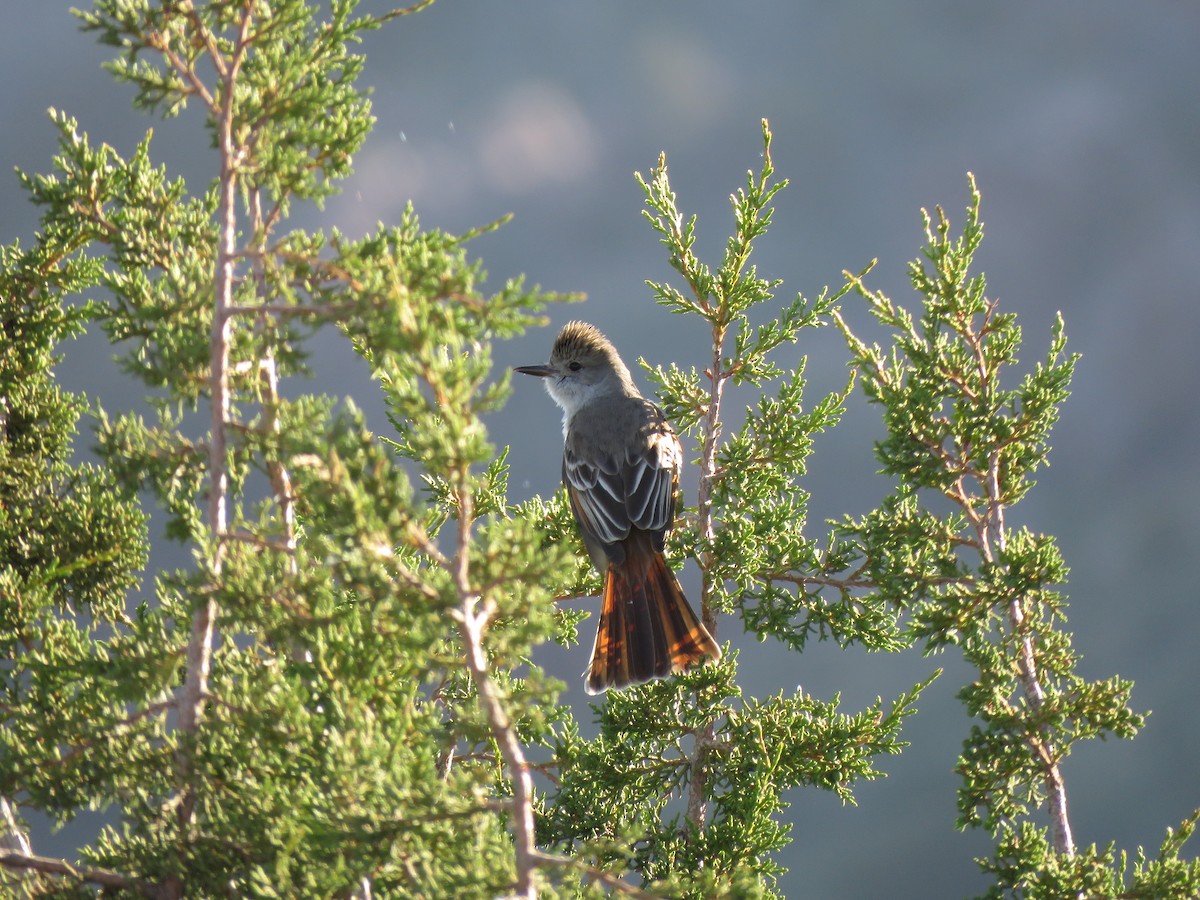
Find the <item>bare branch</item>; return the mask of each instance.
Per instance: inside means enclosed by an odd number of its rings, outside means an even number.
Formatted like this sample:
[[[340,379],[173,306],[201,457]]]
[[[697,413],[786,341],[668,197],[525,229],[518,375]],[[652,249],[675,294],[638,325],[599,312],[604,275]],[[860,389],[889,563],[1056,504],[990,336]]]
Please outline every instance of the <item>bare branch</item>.
[[[718,480],[717,453],[722,424],[721,419],[723,392],[729,375],[723,371],[722,363],[726,328],[722,321],[714,318],[712,328],[712,352],[708,372],[708,400],[703,421],[703,441],[700,465],[697,511],[697,528],[706,547],[711,548],[715,539],[713,492]],[[715,737],[715,723],[710,720],[695,736],[687,805],[687,818],[697,833],[703,831],[706,814],[704,794],[707,781],[706,759],[709,745]],[[710,574],[715,561],[707,548],[700,561],[702,570],[701,593],[701,620],[715,640],[717,634],[716,615],[710,599],[714,588]]]
[[[252,19],[252,3],[247,2],[243,10],[239,35],[222,76],[221,104],[216,116],[219,161],[218,194],[218,219],[219,237],[215,276],[214,305],[210,343],[210,389],[211,411],[208,463],[209,483],[208,527],[215,541],[209,572],[214,580],[220,578],[224,562],[229,479],[226,464],[227,426],[230,404],[228,371],[232,320],[227,311],[232,303],[238,228],[236,202],[241,153],[234,138],[234,87],[248,47],[247,40]],[[179,728],[186,735],[195,735],[202,718],[211,666],[216,604],[211,597],[198,606],[193,615],[187,658],[187,674],[179,699]],[[195,805],[194,785],[189,784],[193,768],[188,741],[182,742],[177,761],[182,789],[176,813],[181,825],[189,825]],[[174,885],[174,891],[182,891],[182,885]]]
[[[84,884],[93,884],[104,888],[139,892],[144,896],[155,898],[163,896],[162,889],[156,885],[106,869],[77,867],[64,860],[10,851],[0,853],[0,867],[15,872],[28,871],[69,878]]]
[[[494,609],[492,603],[479,608],[479,596],[471,587],[469,579],[470,532],[473,516],[473,499],[465,484],[467,475],[465,470],[458,474],[458,496],[459,522],[457,551],[450,567],[460,599],[457,619],[465,646],[468,666],[476,686],[478,697],[513,784],[512,817],[517,875],[516,896],[535,900],[537,893],[534,872],[537,866],[533,810],[534,788],[529,766],[514,727],[491,675],[483,648],[483,630]]]
[[[12,851],[24,854],[32,854],[32,848],[27,836],[22,829],[16,817],[14,810],[7,797],[0,796],[0,852],[7,851]]]
[[[1027,737],[1027,743],[1041,765],[1043,783],[1047,793],[1052,833],[1056,850],[1068,859],[1075,856],[1075,845],[1069,816],[1065,782],[1058,761],[1058,750],[1048,727],[1041,726]],[[983,522],[968,512],[979,534],[982,555],[989,564],[1005,552],[1007,539],[1000,475],[1001,455],[998,448],[991,452],[984,482],[987,502]],[[1034,643],[1026,625],[1026,597],[1016,597],[1008,605],[1008,616],[1011,629],[1019,641],[1019,681],[1035,717],[1042,707],[1045,699],[1045,692],[1040,680]],[[989,371],[985,363],[982,335],[970,327],[966,327],[966,335],[975,355],[985,393],[989,391],[995,373]],[[994,310],[994,303],[989,306],[988,317]]]
[[[170,46],[162,35],[153,33],[148,36],[148,44],[161,53],[173,69],[187,82],[188,86],[185,93],[192,93],[200,97],[209,111],[216,112],[216,104],[212,94],[196,72],[194,66],[182,57]]]
[[[377,17],[378,22],[383,23],[393,19],[419,12],[427,8],[433,4],[436,0],[420,0],[410,6],[394,9]]]

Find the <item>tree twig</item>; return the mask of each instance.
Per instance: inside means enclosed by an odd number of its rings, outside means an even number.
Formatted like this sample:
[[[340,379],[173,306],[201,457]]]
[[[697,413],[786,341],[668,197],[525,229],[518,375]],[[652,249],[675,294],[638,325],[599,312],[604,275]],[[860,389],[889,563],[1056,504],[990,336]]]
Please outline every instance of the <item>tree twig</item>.
[[[0,867],[13,871],[28,871],[69,878],[84,884],[94,884],[107,889],[133,890],[147,897],[158,898],[163,896],[163,892],[157,885],[110,870],[75,866],[65,860],[12,851],[0,852]]]
[[[1043,783],[1047,794],[1052,835],[1057,852],[1068,859],[1075,856],[1075,844],[1068,812],[1066,788],[1059,764],[1057,748],[1047,726],[1040,725],[1025,738],[1041,767]],[[1006,552],[1007,535],[1004,519],[1005,508],[1001,485],[1001,455],[999,449],[993,449],[989,456],[987,470],[975,476],[981,479],[986,502],[981,523],[979,514],[972,516],[980,541],[980,551],[990,565]],[[1035,646],[1026,626],[1025,597],[1015,597],[1008,604],[1008,618],[1013,635],[1018,641],[1019,668],[1018,679],[1034,717],[1038,716],[1045,699],[1045,692],[1040,680]],[[996,373],[988,368],[983,346],[983,334],[968,324],[962,325],[962,333],[974,352],[984,395],[989,393]],[[986,314],[989,319],[996,306],[991,303]],[[971,515],[972,509],[964,504],[963,508]]]
[[[20,826],[12,805],[7,797],[0,796],[0,852],[11,851],[27,855],[32,853],[32,848],[27,836]]]
[[[1075,844],[1068,812],[1066,787],[1059,764],[1057,747],[1046,726],[1041,725],[1025,739],[1041,765],[1044,785],[1047,793],[1052,836],[1057,852],[1070,859],[1075,856]],[[1014,636],[1019,642],[1019,680],[1034,717],[1038,718],[1045,699],[1045,692],[1040,680],[1033,638],[1027,632],[1024,596],[1011,599],[1008,608],[1009,623]],[[1006,537],[1003,522],[1003,506],[997,502],[990,502],[988,513],[989,537],[1000,554],[1005,551]],[[999,496],[999,454],[993,454],[988,474],[989,501]]]
[[[415,3],[407,7],[403,7],[394,9],[377,17],[377,21],[381,23],[389,21],[392,19],[416,13],[427,8],[433,4],[436,0],[418,0]]]
[[[219,195],[218,218],[219,237],[215,276],[214,303],[210,341],[210,389],[211,411],[208,463],[209,483],[208,525],[215,543],[210,566],[212,579],[219,579],[223,568],[229,480],[226,465],[227,422],[230,405],[228,374],[232,320],[227,311],[232,303],[236,252],[238,171],[242,160],[234,137],[234,104],[236,80],[247,50],[253,3],[246,1],[243,10],[238,37],[221,78],[220,105],[217,120],[219,164],[218,191]],[[210,596],[199,605],[193,615],[187,658],[187,674],[179,699],[179,728],[188,737],[196,735],[203,714],[211,666],[216,604]],[[190,825],[195,805],[195,787],[189,783],[194,765],[188,740],[182,743],[178,756],[178,766],[182,789],[176,813],[181,826]],[[175,879],[170,883],[176,896],[183,888]]]
[[[517,879],[515,896],[531,900],[537,897],[535,872],[538,862],[535,840],[533,808],[534,788],[529,766],[514,727],[491,674],[483,648],[483,631],[495,611],[493,603],[482,603],[470,584],[470,533],[473,517],[473,498],[466,485],[467,471],[457,472],[458,538],[455,558],[447,561],[460,600],[455,615],[465,647],[467,664],[475,684],[479,700],[512,782],[513,796],[510,814],[514,832],[514,844]]]

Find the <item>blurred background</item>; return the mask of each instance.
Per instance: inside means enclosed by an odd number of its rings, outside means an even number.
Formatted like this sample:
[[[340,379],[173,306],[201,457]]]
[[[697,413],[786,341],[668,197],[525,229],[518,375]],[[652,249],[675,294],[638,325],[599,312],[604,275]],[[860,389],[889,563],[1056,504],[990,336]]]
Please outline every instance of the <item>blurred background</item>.
[[[364,45],[377,125],[342,195],[293,219],[301,227],[339,228],[354,237],[397,219],[410,198],[425,224],[459,232],[513,212],[514,222],[472,244],[496,286],[520,272],[549,290],[586,292],[586,304],[552,308],[552,326],[496,349],[500,366],[543,362],[559,325],[583,317],[607,332],[627,359],[704,366],[705,330],[654,305],[644,281],[674,277],[642,210],[635,170],[647,174],[664,150],[682,210],[699,213],[699,253],[715,264],[731,225],[728,196],[761,161],[760,118],[771,121],[776,169],[792,183],[777,199],[774,226],[753,257],[762,276],[784,279],[779,302],[841,284],[841,272],[880,259],[869,283],[915,308],[904,269],[923,243],[919,210],[941,204],[960,228],[970,170],[979,178],[987,236],[978,258],[993,296],[1024,325],[1023,367],[1044,357],[1055,312],[1064,313],[1070,350],[1084,355],[1052,444],[1052,465],[1007,521],[1057,536],[1071,570],[1070,621],[1085,678],[1132,677],[1135,709],[1155,713],[1136,741],[1085,745],[1065,766],[1077,842],[1156,850],[1165,832],[1200,804],[1200,719],[1196,708],[1198,597],[1200,370],[1194,348],[1200,332],[1200,7],[1181,2],[839,3],[674,3],[446,0],[368,37]],[[787,896],[957,898],[986,888],[970,858],[990,851],[985,836],[954,831],[955,758],[970,724],[953,694],[970,674],[956,656],[874,655],[814,644],[799,658],[741,635],[738,621],[726,618],[719,634],[742,649],[742,685],[759,696],[800,686],[821,699],[840,693],[846,712],[892,697],[937,666],[947,667],[906,727],[907,753],[878,761],[887,778],[857,786],[855,807],[813,789],[788,794],[794,842],[780,854]],[[211,177],[215,159],[196,110],[162,123],[132,112],[131,93],[99,70],[109,52],[78,31],[65,3],[8,4],[0,34],[0,166],[46,173],[56,145],[47,107],[73,114],[91,138],[127,154],[153,126],[152,157],[200,192]],[[809,534],[824,534],[826,518],[865,513],[888,491],[871,454],[880,418],[856,392],[843,425],[819,438],[806,483],[813,496]],[[495,442],[512,445],[512,499],[555,491],[559,479],[560,415],[537,383],[525,379],[492,427]],[[140,403],[141,387],[120,378],[101,335],[66,346],[60,380],[118,411]],[[313,345],[319,390],[355,398],[383,430],[382,407],[362,365],[332,334]],[[808,355],[809,403],[846,382],[845,347],[835,331],[811,332],[780,361],[792,365]],[[580,647],[544,647],[542,662],[572,685],[564,699],[589,720],[581,679],[594,625],[588,621]],[[32,236],[38,216],[11,175],[0,178],[0,241]],[[38,852],[63,854],[95,832],[96,818],[87,815],[56,835],[34,835]],[[860,298],[849,297],[842,308],[854,328],[878,339]],[[159,530],[153,565],[187,565],[187,555],[162,544]],[[694,595],[698,576],[688,569],[683,583]],[[733,394],[733,418],[749,398]]]

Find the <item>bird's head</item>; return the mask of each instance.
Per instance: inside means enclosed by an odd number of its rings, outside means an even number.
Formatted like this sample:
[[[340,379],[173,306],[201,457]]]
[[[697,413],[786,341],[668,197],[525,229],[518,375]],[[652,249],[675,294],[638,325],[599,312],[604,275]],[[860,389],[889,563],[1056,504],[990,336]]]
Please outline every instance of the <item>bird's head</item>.
[[[515,371],[544,378],[547,391],[569,418],[581,407],[597,398],[612,394],[636,394],[629,371],[608,339],[591,324],[573,320],[563,327],[554,343],[548,364],[515,367]]]

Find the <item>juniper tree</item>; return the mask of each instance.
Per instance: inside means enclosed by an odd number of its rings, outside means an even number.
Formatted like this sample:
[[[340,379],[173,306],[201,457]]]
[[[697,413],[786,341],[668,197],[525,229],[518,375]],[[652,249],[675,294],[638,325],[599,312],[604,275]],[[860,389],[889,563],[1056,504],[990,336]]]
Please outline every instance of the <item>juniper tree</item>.
[[[358,16],[353,2],[334,2],[324,16],[302,2],[97,3],[81,19],[120,54],[109,69],[136,89],[136,104],[169,117],[198,105],[215,150],[212,182],[196,193],[152,162],[149,137],[127,159],[79,134],[74,121],[56,114],[62,144],[53,175],[24,178],[32,197],[45,211],[42,239],[73,227],[80,237],[65,253],[105,291],[96,316],[121,351],[123,367],[147,385],[152,414],[100,414],[99,452],[120,485],[152,494],[166,513],[166,534],[193,548],[194,567],[156,574],[153,602],[129,611],[114,597],[107,625],[46,647],[16,644],[4,687],[23,701],[5,707],[3,793],[64,821],[85,807],[110,808],[117,818],[80,851],[81,867],[30,855],[3,857],[5,868],[58,875],[61,894],[93,884],[156,896],[408,894],[494,895],[517,887],[532,892],[526,770],[514,734],[532,742],[554,722],[553,686],[535,672],[517,682],[508,673],[526,658],[529,645],[562,627],[540,585],[562,555],[530,552],[531,526],[494,516],[504,459],[488,444],[479,417],[502,401],[506,384],[490,378],[489,342],[527,326],[547,298],[515,281],[486,296],[460,237],[420,229],[414,214],[361,240],[285,229],[294,205],[327,198],[371,128],[369,104],[355,84],[363,59],[349,50],[359,34],[401,14]],[[304,338],[336,321],[379,379],[399,432],[390,446],[369,430],[355,404],[281,388],[305,371]],[[38,614],[40,631],[67,631],[83,596],[67,596]],[[76,581],[96,577],[103,563],[83,552],[53,564]],[[4,598],[8,615],[24,614],[37,598],[21,584]],[[95,533],[97,542],[120,536],[110,526]]]
[[[430,4],[363,16],[351,0],[319,9],[305,2],[97,0],[81,21],[119,54],[109,67],[145,110],[207,131],[213,150],[210,183],[192,189],[153,160],[149,135],[127,159],[54,113],[61,144],[52,175],[21,176],[43,219],[33,249],[0,256],[5,330],[0,456],[0,608],[9,663],[0,671],[0,804],[9,834],[0,861],[13,889],[40,895],[217,896],[773,896],[788,835],[782,791],[807,784],[852,800],[855,781],[878,777],[877,757],[901,750],[900,727],[927,681],[856,713],[799,691],[751,698],[738,685],[739,657],[602,698],[584,722],[557,701],[560,685],[537,666],[542,641],[576,642],[580,603],[598,590],[562,492],[514,506],[507,498],[507,450],[490,442],[483,420],[509,397],[508,376],[492,369],[494,344],[538,323],[550,297],[513,279],[489,293],[467,243],[484,228],[458,236],[422,228],[414,211],[360,239],[288,227],[292,211],[332,195],[373,125],[353,45],[361,34]],[[663,157],[644,184],[650,219],[681,282],[650,285],[661,305],[705,322],[712,339],[691,364],[645,366],[667,413],[694,451],[701,477],[673,536],[670,558],[696,564],[707,625],[744,630],[800,653],[813,637],[889,651],[947,643],[936,601],[946,595],[983,615],[962,645],[983,659],[1022,659],[1023,641],[989,642],[1017,599],[1000,591],[1021,583],[1025,624],[1049,709],[1078,686],[1064,675],[1065,645],[1041,618],[1056,571],[1044,541],[967,529],[994,558],[969,570],[957,532],[946,549],[923,536],[911,495],[817,540],[805,534],[808,496],[802,481],[815,434],[836,424],[851,387],[805,406],[803,367],[782,369],[778,355],[830,318],[862,273],[834,292],[777,303],[778,281],[760,277],[749,261],[779,192],[764,122],[764,163],[733,196],[733,233],[715,267],[695,257],[696,220],[679,214]],[[963,808],[998,830],[998,887],[1048,896],[1085,870],[1118,880],[1113,852],[1049,853],[1044,835],[1018,820],[1052,779],[1018,747],[1007,711],[971,693],[983,723]],[[147,409],[96,410],[99,468],[68,463],[69,433],[83,405],[52,388],[50,348],[92,315],[145,388]],[[316,394],[305,383],[308,338],[336,328],[376,378],[389,421],[373,429],[354,402]],[[111,817],[69,863],[21,843],[19,811],[36,809],[64,822],[90,807]],[[145,518],[134,498],[150,498],[168,536],[191,550],[191,567],[145,574],[150,600],[129,591],[145,555]],[[1177,854],[1188,825],[1135,873],[1132,890],[1175,896],[1199,876]],[[1071,709],[1075,729],[1133,730],[1119,681]],[[1011,426],[1005,401],[974,407],[969,426],[984,435]],[[1039,376],[1040,416],[1062,399],[1061,359]],[[1065,748],[1075,736],[1045,719],[1022,747]],[[1049,418],[1029,430],[1022,465],[1038,457]],[[988,759],[1012,767],[1012,781],[986,782]],[[912,552],[942,568],[906,570],[895,557]],[[729,405],[747,394],[756,400],[735,429]],[[915,388],[905,410],[928,405]]]
[[[192,548],[193,567],[153,574],[153,600],[131,610],[114,595],[112,623],[50,654],[17,647],[5,686],[13,693],[47,678],[60,687],[42,704],[12,704],[4,714],[2,791],[19,805],[68,821],[83,807],[107,808],[115,818],[69,863],[25,853],[3,855],[6,870],[42,873],[60,894],[87,893],[90,885],[157,896],[574,893],[605,887],[633,894],[620,837],[639,833],[633,869],[645,884],[696,894],[757,889],[784,837],[779,790],[807,780],[846,793],[877,752],[892,752],[909,695],[890,709],[844,715],[814,698],[737,699],[733,665],[608,701],[597,740],[587,742],[530,655],[541,639],[573,640],[579,616],[550,602],[581,580],[561,500],[507,506],[505,452],[490,445],[481,418],[507,397],[507,379],[491,372],[490,345],[530,325],[548,298],[514,281],[488,296],[460,237],[422,229],[413,214],[360,240],[286,228],[295,204],[327,198],[370,129],[369,105],[355,85],[363,60],[348,49],[358,34],[400,15],[358,16],[353,2],[335,2],[325,17],[301,2],[155,5],[102,0],[82,16],[85,27],[119,50],[110,71],[135,89],[138,106],[171,118],[198,106],[214,148],[212,183],[195,192],[152,160],[149,136],[128,159],[88,139],[67,115],[54,114],[61,142],[53,175],[23,177],[30,196],[44,210],[43,237],[71,227],[79,236],[67,254],[101,289],[95,311],[128,372],[146,384],[150,412],[98,412],[98,451],[121,490],[152,496],[165,514],[165,535]],[[378,379],[394,430],[390,438],[372,433],[355,405],[295,389],[305,370],[305,339],[322,326],[340,328]],[[619,836],[583,833],[590,820],[563,815],[591,778],[613,787],[638,773],[588,764],[590,758],[658,758],[660,773],[682,772],[662,797],[648,797]],[[725,293],[710,298],[718,319],[738,316],[737,297],[761,285],[732,258]],[[690,791],[685,833],[658,817],[673,789]],[[538,744],[555,787],[538,791],[528,755]],[[640,717],[611,757],[612,725],[632,707]],[[728,357],[755,364],[788,333]],[[743,224],[763,215],[768,197],[758,190],[738,218]],[[51,631],[74,615],[66,600],[44,613]],[[713,539],[719,506],[708,500],[700,533]],[[762,759],[764,729],[787,751]],[[664,735],[643,730],[653,718],[672,723]],[[743,262],[756,231],[737,238]],[[706,597],[723,589],[720,574],[707,581]],[[690,752],[676,753],[690,734],[701,738]],[[784,329],[801,325],[800,299]],[[96,564],[85,556],[62,564],[82,569]],[[20,611],[20,590],[4,599]],[[72,705],[85,694],[98,708]]]
[[[745,628],[799,652],[811,636],[891,650],[903,647],[894,612],[884,599],[857,599],[851,585],[839,579],[848,545],[829,546],[804,535],[809,494],[800,483],[815,434],[837,423],[850,386],[805,408],[803,366],[784,371],[771,356],[822,324],[846,290],[824,291],[813,301],[800,294],[778,309],[773,299],[780,282],[762,278],[749,262],[755,241],[769,227],[774,198],[787,182],[774,180],[770,131],[763,121],[763,166],[732,196],[733,232],[716,267],[708,266],[695,255],[696,218],[680,214],[663,155],[648,179],[639,179],[646,195],[647,215],[683,284],[649,283],[656,301],[674,313],[702,318],[712,336],[698,366],[642,366],[661,392],[660,402],[683,439],[692,438],[700,469],[698,490],[671,539],[670,559],[692,558],[700,568],[702,617],[710,632],[717,634],[717,613],[734,613]],[[854,713],[840,712],[838,699],[820,699],[797,690],[763,698],[747,696],[737,682],[739,655],[727,651],[721,661],[671,679],[608,694],[596,710],[601,734],[587,742],[574,730],[559,733],[559,780],[542,817],[544,839],[601,865],[634,868],[649,890],[668,896],[774,896],[780,865],[776,855],[790,840],[781,793],[802,785],[830,790],[849,803],[857,780],[880,777],[875,758],[901,751],[900,726],[931,677],[893,699]],[[751,387],[761,395],[739,429],[727,432],[726,388]],[[587,577],[559,589],[564,594],[595,593],[599,582]],[[570,532],[569,514],[559,502],[550,508],[555,531]]]
[[[986,277],[970,269],[983,236],[979,191],[969,175],[971,198],[961,235],[955,237],[941,207],[933,217],[923,211],[926,241],[922,257],[908,266],[911,281],[923,304],[916,316],[852,275],[850,281],[891,335],[890,349],[862,341],[834,311],[868,398],[881,407],[888,436],[875,447],[883,472],[897,480],[895,490],[872,514],[846,523],[842,534],[858,545],[857,576],[872,586],[871,596],[906,612],[906,634],[931,654],[956,646],[978,674],[958,694],[973,722],[959,759],[958,827],[985,827],[997,842],[995,856],[978,862],[996,880],[987,897],[1195,897],[1200,889],[1200,862],[1181,860],[1180,849],[1200,818],[1200,809],[1169,834],[1152,860],[1139,847],[1133,864],[1112,845],[1079,847],[1071,825],[1062,762],[1080,741],[1108,735],[1132,739],[1145,719],[1129,707],[1131,683],[1119,677],[1090,682],[1078,675],[1061,587],[1068,573],[1053,537],[1007,523],[1006,514],[1034,486],[1033,475],[1048,462],[1050,432],[1065,401],[1078,357],[1067,353],[1064,322],[1057,317],[1045,359],[1019,378],[1011,373],[1023,338],[1015,316],[986,295]]]
[[[30,249],[14,244],[0,248],[0,560],[0,656],[5,662],[0,694],[3,716],[0,761],[5,780],[0,799],[2,850],[28,860],[33,852],[10,799],[40,809],[87,804],[86,776],[72,781],[57,776],[91,748],[122,744],[127,695],[102,673],[122,674],[105,656],[112,629],[143,630],[145,609],[127,609],[127,595],[147,557],[145,518],[133,497],[118,489],[112,476],[93,464],[72,462],[74,437],[86,402],[56,386],[52,373],[56,344],[82,331],[89,307],[63,308],[62,296],[91,288],[100,276],[100,266],[78,255],[88,236],[81,222],[48,220]],[[41,889],[44,881],[0,871],[0,890]]]

